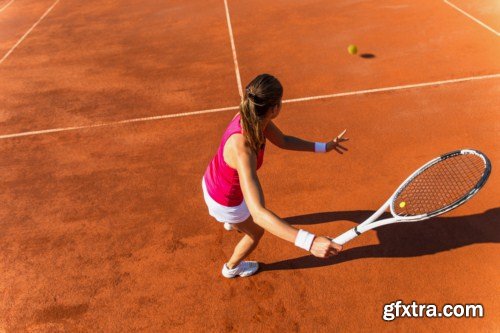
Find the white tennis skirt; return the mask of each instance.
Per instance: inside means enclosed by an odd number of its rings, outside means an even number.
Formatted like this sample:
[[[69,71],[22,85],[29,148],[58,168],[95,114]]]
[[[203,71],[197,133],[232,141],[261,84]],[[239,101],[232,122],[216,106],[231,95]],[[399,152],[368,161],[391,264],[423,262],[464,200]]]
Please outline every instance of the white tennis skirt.
[[[238,223],[243,222],[249,218],[250,213],[244,199],[240,205],[232,207],[228,207],[220,204],[210,197],[207,190],[204,178],[202,178],[202,187],[205,201],[209,210],[209,214],[213,217],[218,221],[222,223]]]

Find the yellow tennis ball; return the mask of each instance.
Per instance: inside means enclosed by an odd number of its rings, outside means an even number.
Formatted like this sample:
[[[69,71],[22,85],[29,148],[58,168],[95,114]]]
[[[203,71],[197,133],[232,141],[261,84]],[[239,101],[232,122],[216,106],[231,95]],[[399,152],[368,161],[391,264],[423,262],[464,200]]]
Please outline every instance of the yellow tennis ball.
[[[400,202],[399,206],[400,208],[404,208],[406,205],[407,204],[403,201],[401,202]]]
[[[348,49],[349,54],[353,55],[357,54],[357,46],[355,45],[350,45],[349,44]]]

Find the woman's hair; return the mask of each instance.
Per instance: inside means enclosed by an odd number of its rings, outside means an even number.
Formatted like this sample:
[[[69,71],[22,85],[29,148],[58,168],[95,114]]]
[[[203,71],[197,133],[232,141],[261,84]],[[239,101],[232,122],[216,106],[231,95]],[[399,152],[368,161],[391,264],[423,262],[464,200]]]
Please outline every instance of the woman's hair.
[[[240,110],[243,132],[252,149],[257,153],[260,149],[265,140],[262,126],[262,122],[269,110],[276,106],[280,105],[283,92],[283,88],[278,79],[271,75],[267,74],[261,74],[255,78],[247,85],[243,99],[240,105]]]

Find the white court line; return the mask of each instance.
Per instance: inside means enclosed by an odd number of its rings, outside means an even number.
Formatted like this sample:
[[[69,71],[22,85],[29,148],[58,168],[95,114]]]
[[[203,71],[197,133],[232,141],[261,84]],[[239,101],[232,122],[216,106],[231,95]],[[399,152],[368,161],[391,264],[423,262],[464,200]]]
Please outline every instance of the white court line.
[[[500,74],[490,74],[492,75],[487,75],[454,79],[438,81],[417,84],[413,84],[397,86],[378,88],[373,89],[356,91],[317,96],[284,100],[283,99],[283,103],[288,103],[308,101],[315,100],[332,98],[345,96],[358,95],[380,92],[388,91],[392,91],[415,88],[430,86],[435,86],[447,84],[478,80],[496,78],[500,78]]]
[[[239,68],[238,64],[236,51],[233,34],[231,22],[229,12],[227,1],[228,0],[224,0],[227,21],[230,38],[235,69],[237,82],[239,91],[240,97],[243,97],[243,92]]]
[[[17,47],[31,32],[50,12],[60,0],[56,0],[52,5],[51,7],[46,10],[46,11],[39,19],[17,42],[3,57],[0,61],[0,66],[9,56]]]
[[[456,10],[460,12],[464,15],[468,17],[485,28],[492,32],[498,36],[500,35],[500,33],[495,30],[481,21],[474,17],[458,7],[447,0],[443,0],[444,2]]]
[[[13,0],[10,1],[1,8],[0,9],[0,13],[3,11],[15,1]]]
[[[35,131],[16,133],[12,134],[0,135],[0,139],[5,139],[19,137],[52,133],[85,129],[124,124],[157,120],[195,115],[228,111],[233,110],[238,110],[240,106],[232,106],[234,107],[229,107],[181,113],[155,116],[125,120],[113,122],[71,127],[59,128]],[[368,94],[382,92],[424,87],[433,86],[438,86],[446,84],[457,83],[478,80],[500,78],[500,74],[490,74],[492,75],[487,75],[463,78],[430,82],[425,83],[388,87],[373,89],[348,92],[327,95],[323,95],[303,98],[284,100],[283,103],[288,103],[301,102],[322,99],[334,98],[346,96]]]
[[[239,105],[234,107],[229,107],[213,109],[198,111],[163,115],[131,119],[113,122],[79,126],[71,127],[58,128],[36,131],[24,132],[12,134],[2,135],[1,134],[0,139],[5,139],[17,137],[36,135],[60,132],[94,128],[115,125],[149,121],[180,117],[202,114],[221,112],[232,110],[239,110]]]

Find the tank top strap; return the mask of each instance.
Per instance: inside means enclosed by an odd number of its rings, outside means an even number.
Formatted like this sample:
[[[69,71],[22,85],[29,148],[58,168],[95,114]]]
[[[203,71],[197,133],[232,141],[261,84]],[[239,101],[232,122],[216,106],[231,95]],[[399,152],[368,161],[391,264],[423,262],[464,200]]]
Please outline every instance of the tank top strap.
[[[238,113],[232,120],[226,129],[223,136],[222,141],[222,145],[224,145],[230,136],[236,133],[242,133],[242,130],[240,122],[241,117]]]

